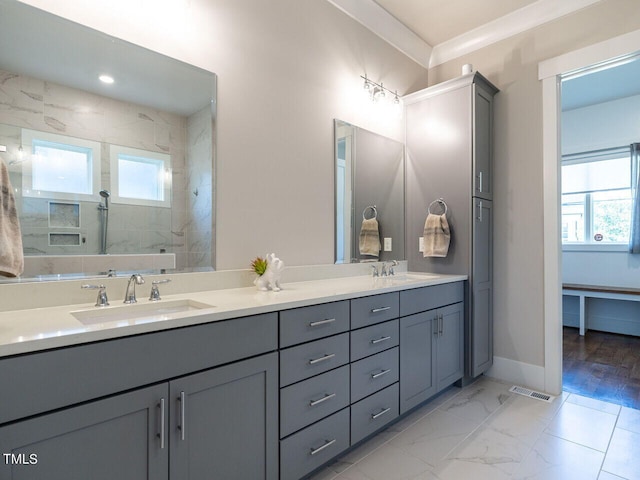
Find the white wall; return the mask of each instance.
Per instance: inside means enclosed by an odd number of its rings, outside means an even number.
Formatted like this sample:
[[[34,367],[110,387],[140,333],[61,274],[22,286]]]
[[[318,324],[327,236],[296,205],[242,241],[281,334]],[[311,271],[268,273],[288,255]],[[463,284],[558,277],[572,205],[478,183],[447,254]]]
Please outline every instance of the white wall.
[[[562,113],[562,153],[567,154],[607,148],[620,147],[640,141],[640,95],[567,111]],[[587,247],[581,250],[576,246],[564,248],[562,256],[562,279],[564,283],[629,287],[637,287],[640,283],[640,256],[627,253],[626,248],[620,247],[615,250],[604,247],[600,251]]]
[[[637,95],[599,104],[571,110],[562,113],[562,124],[561,128],[562,144],[562,155],[601,149],[627,146],[632,143],[640,141],[640,95]]]
[[[427,86],[427,71],[400,53],[325,0],[179,0],[151,2],[144,0],[105,0],[86,2],[51,0],[28,0],[24,2],[217,73],[218,91],[216,208],[217,223],[216,252],[218,269],[245,268],[255,256],[274,250],[289,265],[333,263],[334,257],[333,119],[338,118],[397,140],[403,141],[402,119],[378,108],[374,109],[363,97],[361,75],[367,73],[369,78],[403,94]]]
[[[545,365],[544,350],[543,216],[542,107],[542,85],[538,78],[538,63],[542,61],[640,28],[637,0],[603,0],[594,5],[429,70],[429,83],[433,84],[458,76],[464,63],[471,63],[502,91],[496,95],[495,125],[494,260],[494,354],[520,372],[534,371]]]

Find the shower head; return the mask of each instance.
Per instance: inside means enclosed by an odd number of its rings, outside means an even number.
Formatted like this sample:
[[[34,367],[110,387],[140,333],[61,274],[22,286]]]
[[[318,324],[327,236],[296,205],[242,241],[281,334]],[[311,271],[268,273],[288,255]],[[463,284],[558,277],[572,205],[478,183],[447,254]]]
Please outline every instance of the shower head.
[[[105,199],[110,197],[110,192],[106,190],[102,190],[98,193],[104,198],[106,198]]]

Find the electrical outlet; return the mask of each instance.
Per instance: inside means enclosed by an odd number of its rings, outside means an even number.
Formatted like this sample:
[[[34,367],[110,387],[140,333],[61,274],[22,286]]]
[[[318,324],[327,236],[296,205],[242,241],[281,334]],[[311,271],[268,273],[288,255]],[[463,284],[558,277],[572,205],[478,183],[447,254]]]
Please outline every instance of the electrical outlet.
[[[384,240],[384,251],[388,251],[386,252],[392,251],[392,238],[390,237],[385,237]]]
[[[419,252],[424,252],[424,237],[419,237]]]

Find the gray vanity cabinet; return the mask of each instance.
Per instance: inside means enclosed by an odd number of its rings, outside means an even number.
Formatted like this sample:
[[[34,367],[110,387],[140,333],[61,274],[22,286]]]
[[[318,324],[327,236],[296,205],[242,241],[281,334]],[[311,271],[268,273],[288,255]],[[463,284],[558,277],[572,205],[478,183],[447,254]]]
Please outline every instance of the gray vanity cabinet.
[[[433,361],[435,344],[433,338],[433,333],[436,329],[435,325],[437,320],[435,311],[431,311],[400,318],[400,415],[426,400],[436,393],[435,365]]]
[[[400,295],[400,335],[400,415],[422,403],[443,389],[462,378],[464,374],[464,282],[451,283],[403,291]]]
[[[410,270],[447,274],[467,274],[470,281],[465,296],[465,376],[476,377],[492,366],[493,355],[492,324],[491,247],[492,239],[491,220],[477,221],[480,211],[486,220],[489,216],[494,191],[493,146],[493,101],[498,89],[479,73],[475,72],[430,87],[402,98],[406,108],[407,185],[407,258]],[[422,236],[429,204],[440,198],[447,204],[447,217],[451,232],[451,243],[446,257],[423,257],[416,247],[418,238]],[[434,206],[434,213],[442,212]]]
[[[14,460],[31,464],[9,465],[3,460],[0,464],[0,480],[65,480],[74,479],[113,480],[168,479],[168,457],[169,443],[166,437],[166,428],[168,424],[168,385],[165,383],[19,422],[0,428],[0,452],[15,455]]]
[[[492,299],[493,287],[493,253],[492,242],[493,216],[492,201],[476,198],[474,200],[473,239],[473,272],[471,294],[471,306],[470,310],[473,314],[473,321],[470,326],[472,330],[470,337],[470,357],[472,361],[470,367],[470,373],[473,378],[486,371],[492,364],[493,358],[493,304]]]
[[[278,360],[277,352],[178,379],[170,382],[170,479],[175,480],[208,480],[212,478],[231,479],[278,479],[278,386],[277,382]]]

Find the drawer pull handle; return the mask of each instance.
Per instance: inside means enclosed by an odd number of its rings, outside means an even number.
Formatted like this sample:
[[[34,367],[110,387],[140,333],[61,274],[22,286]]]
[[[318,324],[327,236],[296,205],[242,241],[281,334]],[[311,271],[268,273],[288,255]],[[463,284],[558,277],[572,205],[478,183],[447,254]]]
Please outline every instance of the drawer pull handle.
[[[309,323],[309,326],[312,327],[318,326],[331,323],[336,321],[336,318],[330,318],[328,319],[321,320],[317,321],[314,321]]]
[[[186,431],[185,424],[186,423],[185,400],[186,400],[184,391],[181,391],[178,400],[180,404],[180,408],[179,412],[180,422],[178,428],[180,431],[180,438],[183,442],[185,439],[185,429]]]
[[[382,416],[387,413],[392,409],[390,407],[384,409],[378,413],[370,415],[372,416],[370,417],[374,420]]]
[[[312,407],[322,403],[336,396],[336,393],[331,393],[333,394],[325,394],[325,396],[319,399],[315,400],[311,400],[309,404]]]
[[[330,359],[335,357],[335,354],[331,353],[333,354],[327,354],[321,357],[314,359],[309,360],[309,364],[312,365],[325,361],[330,360]]]
[[[390,310],[391,308],[391,306],[384,306],[386,307],[382,307],[371,309],[371,313],[378,313],[383,311]]]
[[[371,375],[372,379],[376,379],[383,376],[384,375],[388,374],[391,370],[392,369],[387,369],[380,372]]]
[[[160,410],[159,417],[160,415],[160,430],[157,435],[160,440],[160,449],[165,449],[165,399],[161,397],[158,407]]]
[[[371,340],[371,344],[375,344],[374,345],[382,342],[390,340],[393,337],[389,336],[385,336],[378,339]]]
[[[334,444],[338,440],[334,439],[332,440],[328,440],[321,446],[317,448],[311,448],[310,454],[313,455],[319,453],[330,446]]]

